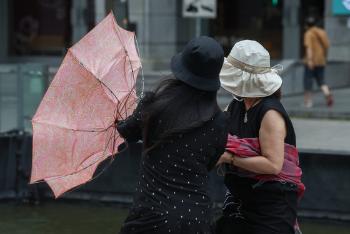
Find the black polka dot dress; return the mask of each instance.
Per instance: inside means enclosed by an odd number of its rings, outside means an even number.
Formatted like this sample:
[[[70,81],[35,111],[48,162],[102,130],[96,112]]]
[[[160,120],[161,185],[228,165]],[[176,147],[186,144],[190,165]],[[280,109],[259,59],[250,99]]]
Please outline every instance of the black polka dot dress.
[[[223,113],[220,112],[213,118],[202,126],[183,134],[179,134],[162,143],[142,157],[141,164],[140,177],[136,189],[133,205],[125,221],[120,233],[184,233],[188,234],[205,233],[211,233],[210,228],[211,215],[210,210],[211,203],[207,193],[208,177],[208,171],[214,167],[221,154],[224,152],[227,136],[226,119]],[[139,114],[140,108],[138,107],[132,116],[118,125],[118,130],[122,136],[129,140],[136,140],[141,139],[142,133]]]

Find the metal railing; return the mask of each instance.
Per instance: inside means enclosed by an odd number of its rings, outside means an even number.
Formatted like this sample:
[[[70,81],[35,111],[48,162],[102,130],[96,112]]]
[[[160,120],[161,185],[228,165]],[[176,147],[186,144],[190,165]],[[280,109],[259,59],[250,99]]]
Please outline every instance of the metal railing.
[[[31,125],[30,121],[44,94],[49,84],[57,71],[57,67],[49,67],[43,64],[0,64],[0,132],[16,129],[22,130],[31,131]],[[304,69],[302,61],[292,60],[284,60],[280,62],[284,66],[284,70],[282,74],[283,82],[283,94],[287,96],[301,94],[303,91],[303,75]],[[326,80],[330,87],[342,87],[350,85],[350,62],[338,62],[330,61],[326,68]],[[170,74],[170,72],[145,73],[145,89],[149,90],[166,74]],[[218,102],[223,107],[227,105],[232,99],[230,94],[222,90],[218,94]]]
[[[48,67],[42,64],[0,64],[0,132],[16,129],[20,130],[31,131],[31,125],[30,121],[44,94],[44,93],[48,86]]]

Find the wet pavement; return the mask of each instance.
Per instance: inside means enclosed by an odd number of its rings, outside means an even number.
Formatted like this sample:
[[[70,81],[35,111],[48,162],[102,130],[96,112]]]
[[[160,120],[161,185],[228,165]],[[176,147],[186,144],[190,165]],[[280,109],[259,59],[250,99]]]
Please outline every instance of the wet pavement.
[[[287,111],[290,115],[294,117],[307,118],[316,118],[346,120],[350,120],[350,87],[345,88],[337,89],[332,90],[333,95],[334,99],[334,105],[331,107],[327,107],[324,95],[320,91],[314,92],[313,97],[313,107],[309,108],[306,108],[303,103],[303,95],[301,94],[282,98],[282,102]]]
[[[295,129],[297,142],[297,146],[300,151],[307,152],[324,153],[341,154],[345,154],[350,155],[350,121],[342,120],[313,119],[301,118],[291,118]]]
[[[102,234],[117,233],[127,213],[127,209],[122,208],[109,205],[90,203],[82,203],[78,202],[73,204],[72,203],[52,202],[41,204],[37,206],[25,205],[19,205],[12,203],[7,204],[2,202],[0,205],[0,234],[84,234]]]
[[[109,204],[80,202],[68,202],[58,201],[46,202],[36,206],[17,204],[10,202],[2,202],[0,204],[0,234],[90,234],[114,234],[118,233],[121,225],[127,214],[127,208]],[[304,234],[328,234],[332,233],[341,234],[346,234],[350,233],[350,223],[329,222],[312,220],[306,220],[300,219],[301,227]]]

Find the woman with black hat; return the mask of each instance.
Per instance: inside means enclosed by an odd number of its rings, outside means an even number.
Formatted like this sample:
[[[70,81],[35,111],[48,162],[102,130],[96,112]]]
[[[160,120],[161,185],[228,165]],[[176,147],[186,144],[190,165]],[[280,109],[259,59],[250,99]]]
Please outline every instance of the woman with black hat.
[[[224,57],[222,48],[216,41],[208,37],[200,37],[190,41],[181,53],[172,58],[171,65],[174,79],[165,80],[158,86],[154,92],[148,93],[140,102],[133,115],[118,124],[118,132],[128,141],[134,141],[143,140],[144,147],[142,159],[140,176],[132,208],[121,229],[121,233],[210,233],[210,200],[207,193],[208,171],[214,167],[224,150],[227,137],[225,117],[219,108],[216,99],[216,93],[220,86],[219,73],[223,63]]]

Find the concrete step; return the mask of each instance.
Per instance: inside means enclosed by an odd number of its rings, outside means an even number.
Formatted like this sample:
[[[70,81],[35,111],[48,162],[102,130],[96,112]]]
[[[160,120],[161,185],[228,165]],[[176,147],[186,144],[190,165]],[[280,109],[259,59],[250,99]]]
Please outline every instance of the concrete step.
[[[350,107],[349,102],[350,88],[335,89],[332,91],[334,99],[334,104],[332,108],[327,107],[324,96],[321,92],[315,92],[313,95],[313,102],[314,104],[312,108],[308,108],[304,107],[303,102],[303,95],[299,95],[288,97],[282,98],[282,102],[284,106],[287,111],[292,117],[305,118],[331,119],[346,120],[350,120]]]

